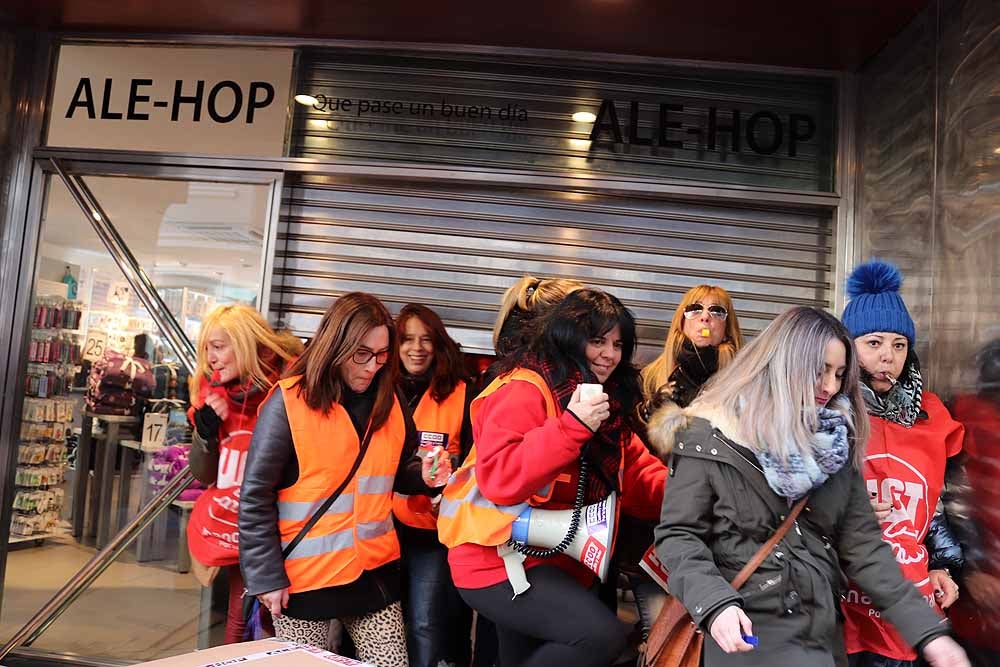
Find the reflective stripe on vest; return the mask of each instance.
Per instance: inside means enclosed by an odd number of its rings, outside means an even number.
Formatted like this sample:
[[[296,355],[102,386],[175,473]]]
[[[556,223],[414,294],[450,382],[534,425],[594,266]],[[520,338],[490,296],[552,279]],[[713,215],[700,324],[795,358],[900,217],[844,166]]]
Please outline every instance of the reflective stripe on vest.
[[[294,593],[347,584],[355,580],[366,570],[374,569],[399,558],[399,546],[391,519],[392,489],[405,438],[405,423],[399,403],[395,400],[388,419],[372,436],[368,450],[356,474],[336,500],[285,560],[285,569],[290,581],[290,592]],[[298,376],[279,381],[299,469],[299,476],[292,486],[278,491],[278,525],[283,548],[297,535],[304,524],[347,476],[359,450],[360,442],[350,416],[340,405],[334,404],[327,415],[308,409],[297,388]]]
[[[530,505],[536,505],[546,502],[551,496],[553,484],[548,484],[527,502],[508,506],[498,506],[481,494],[475,477],[476,449],[474,444],[465,462],[451,477],[443,492],[439,509],[438,528],[440,541],[450,548],[467,543],[494,546],[505,543],[510,538],[512,522]],[[551,392],[541,375],[525,369],[516,369],[510,373],[497,378],[471,403],[470,412],[473,420],[483,400],[510,381],[526,381],[537,387],[544,397],[547,418],[559,414]]]
[[[465,412],[465,404],[467,387],[465,382],[459,381],[452,393],[440,403],[434,400],[429,389],[424,393],[413,414],[414,422],[418,431],[427,431],[447,434],[447,448],[452,457],[461,456],[461,434]],[[393,504],[393,512],[401,522],[411,527],[429,530],[435,530],[437,526],[437,510],[430,496],[395,494]]]

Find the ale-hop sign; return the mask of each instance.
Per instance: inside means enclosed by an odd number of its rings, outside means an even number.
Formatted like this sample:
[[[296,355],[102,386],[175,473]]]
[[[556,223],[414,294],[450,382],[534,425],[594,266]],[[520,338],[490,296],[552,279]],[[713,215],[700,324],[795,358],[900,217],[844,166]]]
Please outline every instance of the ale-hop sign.
[[[141,46],[64,45],[60,49],[50,112],[47,145],[73,147],[275,157],[283,155],[293,53],[288,49],[153,47]]]

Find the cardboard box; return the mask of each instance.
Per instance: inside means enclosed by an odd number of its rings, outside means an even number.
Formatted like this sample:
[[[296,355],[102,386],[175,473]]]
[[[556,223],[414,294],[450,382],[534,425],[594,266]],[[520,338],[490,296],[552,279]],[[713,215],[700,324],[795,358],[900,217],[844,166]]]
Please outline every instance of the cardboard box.
[[[356,667],[376,667],[372,664],[357,661],[306,645],[272,639],[266,639],[257,641],[221,646],[153,661],[141,663],[134,667],[226,667],[230,666],[263,667]]]

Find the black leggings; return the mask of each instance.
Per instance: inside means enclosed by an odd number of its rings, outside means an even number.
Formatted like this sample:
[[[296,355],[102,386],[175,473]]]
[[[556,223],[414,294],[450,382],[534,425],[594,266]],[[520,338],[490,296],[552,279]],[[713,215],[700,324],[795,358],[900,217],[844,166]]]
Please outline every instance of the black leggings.
[[[569,575],[555,566],[543,565],[528,570],[529,590],[512,600],[512,587],[507,581],[481,589],[458,589],[466,604],[496,623],[501,667],[519,667],[565,665],[580,667],[606,667],[619,657],[626,645],[625,631],[618,619],[598,598],[595,591],[588,591]]]

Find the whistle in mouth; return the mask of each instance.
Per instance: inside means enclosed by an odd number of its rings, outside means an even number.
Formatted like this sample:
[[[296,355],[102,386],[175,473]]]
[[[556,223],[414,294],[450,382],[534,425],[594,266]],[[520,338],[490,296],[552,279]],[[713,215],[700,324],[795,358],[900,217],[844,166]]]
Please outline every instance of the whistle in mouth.
[[[711,332],[709,328],[703,328],[701,331],[701,335],[704,337],[709,337]]]

